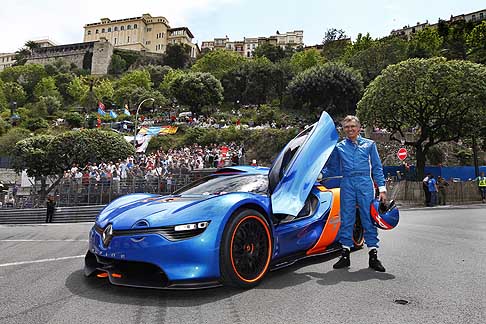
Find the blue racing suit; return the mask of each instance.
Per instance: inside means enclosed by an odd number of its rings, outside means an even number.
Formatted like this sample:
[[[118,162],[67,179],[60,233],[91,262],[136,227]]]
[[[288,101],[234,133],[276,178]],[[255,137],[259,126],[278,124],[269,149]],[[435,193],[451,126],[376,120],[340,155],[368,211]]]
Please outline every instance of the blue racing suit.
[[[343,140],[337,144],[327,163],[322,172],[325,177],[342,175],[340,195],[341,224],[339,232],[339,241],[345,247],[354,247],[353,230],[355,222],[356,212],[356,206],[359,206],[361,223],[364,229],[364,236],[366,244],[369,248],[378,246],[379,241],[376,227],[371,223],[370,209],[371,203],[375,196],[373,180],[378,184],[380,192],[386,191],[385,182],[382,165],[380,160],[375,142],[371,140],[358,136],[355,143],[348,139]]]

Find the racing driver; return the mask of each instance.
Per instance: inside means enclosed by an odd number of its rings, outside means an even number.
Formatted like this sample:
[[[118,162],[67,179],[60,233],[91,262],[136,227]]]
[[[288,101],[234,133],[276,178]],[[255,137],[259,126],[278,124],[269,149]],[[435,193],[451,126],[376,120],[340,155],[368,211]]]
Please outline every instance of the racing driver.
[[[378,184],[379,192],[379,198],[382,202],[386,202],[386,186],[381,163],[375,142],[369,139],[364,138],[359,135],[361,128],[359,119],[355,116],[346,116],[343,121],[343,126],[346,138],[337,144],[329,161],[322,173],[326,177],[337,175],[342,175],[340,200],[341,210],[341,226],[339,232],[339,241],[342,246],[342,253],[339,261],[332,266],[337,269],[350,267],[350,250],[353,245],[353,231],[356,214],[356,206],[359,206],[359,213],[364,232],[364,238],[369,251],[369,267],[380,272],[385,272],[385,268],[378,259],[377,255],[379,244],[377,229],[372,223],[370,215],[370,207],[375,194],[373,180]]]

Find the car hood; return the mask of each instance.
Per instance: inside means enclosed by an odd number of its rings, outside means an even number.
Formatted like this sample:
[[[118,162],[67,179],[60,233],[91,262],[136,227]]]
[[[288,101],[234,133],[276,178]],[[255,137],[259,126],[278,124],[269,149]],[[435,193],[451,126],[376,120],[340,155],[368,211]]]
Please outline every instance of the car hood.
[[[178,212],[212,198],[217,197],[217,195],[198,195],[176,196],[165,196],[152,195],[141,198],[137,197],[133,200],[121,203],[114,202],[106,207],[99,215],[97,219],[97,223],[100,227],[104,227],[110,222],[115,230],[120,230],[136,228],[163,226],[177,222],[176,219]]]
[[[272,210],[274,214],[284,214],[297,216],[304,204],[320,172],[324,166],[332,152],[339,138],[333,121],[327,112],[323,112],[319,121],[299,134],[284,147],[274,162],[269,172],[269,189],[271,196]]]

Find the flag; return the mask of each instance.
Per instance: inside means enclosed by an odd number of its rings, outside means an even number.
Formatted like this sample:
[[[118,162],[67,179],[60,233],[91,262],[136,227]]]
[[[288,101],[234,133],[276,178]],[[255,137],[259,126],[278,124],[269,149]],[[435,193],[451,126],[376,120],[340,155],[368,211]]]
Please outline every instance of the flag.
[[[98,101],[98,108],[99,108],[104,111],[105,111],[105,105],[100,101]]]
[[[115,111],[111,110],[110,109],[110,114],[109,112],[110,117],[115,118],[119,117],[118,116]]]
[[[98,101],[98,114],[104,116],[106,114],[105,109],[105,105],[100,101]]]
[[[125,104],[124,109],[124,114],[130,116],[130,113],[128,108],[128,104]]]

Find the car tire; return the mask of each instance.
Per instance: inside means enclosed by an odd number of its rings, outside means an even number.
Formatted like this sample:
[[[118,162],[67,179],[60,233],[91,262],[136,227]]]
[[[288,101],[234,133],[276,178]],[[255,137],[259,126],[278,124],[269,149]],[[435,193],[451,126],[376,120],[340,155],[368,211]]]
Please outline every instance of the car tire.
[[[353,237],[354,249],[357,250],[362,248],[364,243],[364,231],[359,214],[358,208],[357,211],[356,220],[353,229]]]
[[[220,262],[221,280],[224,285],[247,289],[258,285],[268,270],[272,254],[272,238],[270,226],[262,214],[255,210],[249,209],[242,209],[233,214],[227,223],[223,234],[220,249]]]

